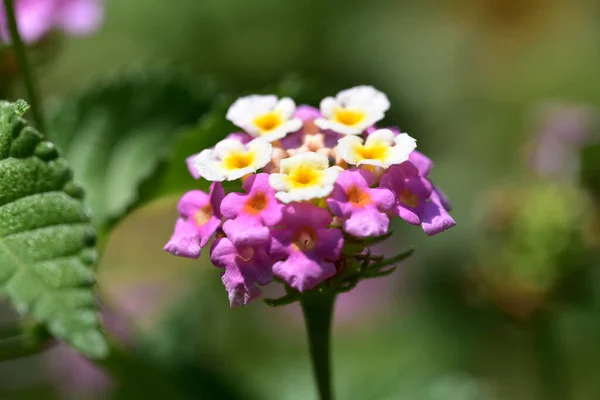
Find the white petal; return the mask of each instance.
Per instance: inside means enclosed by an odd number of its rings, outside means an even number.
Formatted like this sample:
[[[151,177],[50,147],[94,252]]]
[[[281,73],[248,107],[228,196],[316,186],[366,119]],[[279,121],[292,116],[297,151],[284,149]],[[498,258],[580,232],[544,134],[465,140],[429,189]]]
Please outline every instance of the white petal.
[[[222,181],[225,179],[225,175],[224,171],[220,167],[220,162],[217,158],[215,151],[210,149],[206,149],[196,156],[193,161],[194,168],[196,169],[200,176],[207,180],[212,181]]]
[[[405,133],[401,133],[396,137],[395,142],[395,146],[392,147],[390,156],[388,158],[385,163],[386,168],[392,165],[399,164],[403,163],[409,159],[409,155],[416,149],[416,140]]]
[[[255,153],[255,160],[252,166],[255,170],[262,168],[268,164],[271,160],[273,153],[273,148],[271,144],[261,138],[256,139],[248,143],[248,151],[251,151]]]
[[[231,152],[245,152],[246,150],[245,146],[239,141],[235,139],[224,139],[215,146],[214,150],[216,157],[221,158],[221,159]]]
[[[332,189],[339,175],[340,169],[339,167],[335,166],[327,169],[324,174],[323,182],[324,186],[331,186]]]
[[[252,166],[248,166],[248,167],[232,170],[228,171],[226,175],[226,180],[229,181],[236,180],[246,175],[252,174],[252,173],[256,172],[257,169]]]
[[[324,155],[313,152],[303,152],[294,155],[291,157],[281,160],[280,165],[280,169],[282,173],[287,174],[290,170],[298,167],[304,165],[308,165],[315,169],[320,170],[326,170],[329,166],[329,159]]]
[[[269,175],[269,183],[272,188],[277,191],[285,191],[289,190],[290,187],[288,183],[285,174],[274,173]]]
[[[363,110],[367,110],[378,111],[383,113],[389,109],[390,103],[386,95],[373,87],[363,85],[344,90],[338,93],[336,97],[338,101],[344,106],[348,108],[355,108]]]
[[[320,101],[320,109],[321,113],[324,117],[329,118],[333,115],[334,109],[339,106],[339,105],[335,98],[331,97],[327,97]]]
[[[296,107],[295,101],[290,98],[286,97],[279,100],[275,106],[274,110],[280,113],[285,120],[291,119],[295,111]]]
[[[273,109],[277,104],[277,96],[273,95],[252,95],[244,97],[238,98],[229,108],[226,115],[227,119],[236,125],[244,128],[249,125],[256,116],[273,110]]]
[[[339,157],[340,157],[349,164],[355,165],[358,161],[354,148],[359,145],[362,145],[363,141],[360,137],[356,136],[351,136],[347,135],[338,140],[337,149],[337,153]]]
[[[368,145],[380,142],[386,143],[390,146],[395,142],[395,136],[394,132],[389,129],[379,129],[369,134],[366,140],[365,145],[369,146]]]
[[[325,130],[331,130],[344,135],[356,135],[360,134],[365,130],[368,125],[362,126],[363,124],[353,126],[349,126],[330,120],[322,118],[317,118],[314,122],[320,129]]]
[[[355,164],[358,166],[365,165],[369,165],[377,167],[387,168],[388,165],[385,163],[379,160],[375,159],[364,159]]]

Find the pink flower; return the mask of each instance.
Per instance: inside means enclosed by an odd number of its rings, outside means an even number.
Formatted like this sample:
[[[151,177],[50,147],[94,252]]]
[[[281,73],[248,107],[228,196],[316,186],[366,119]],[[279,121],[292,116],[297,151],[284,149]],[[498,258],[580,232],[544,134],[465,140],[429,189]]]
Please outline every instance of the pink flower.
[[[455,222],[448,213],[446,207],[450,208],[447,200],[443,194],[433,187],[427,177],[433,164],[427,157],[420,153],[412,151],[409,161],[390,167],[386,173],[381,179],[381,186],[390,188],[395,194],[397,199],[394,212],[412,225],[421,225],[427,235],[434,235],[455,226]]]
[[[164,250],[169,252],[177,256],[192,258],[198,258],[202,247],[204,247],[221,224],[221,217],[220,206],[224,196],[224,189],[220,183],[215,182],[210,186],[210,191],[208,195],[202,191],[194,190],[186,193],[179,202],[178,207],[180,218],[177,220],[174,232],[169,242],[165,245]]]
[[[380,236],[388,232],[389,219],[385,212],[391,209],[395,203],[394,194],[387,188],[372,189],[369,187],[375,184],[375,177],[370,171],[354,169],[341,172],[338,178],[333,192],[327,201],[328,206],[334,215],[345,219],[343,226],[344,231],[356,237],[362,238]]]
[[[98,29],[102,21],[103,15],[103,8],[100,0],[15,0],[15,11],[20,34],[26,43],[32,43],[40,40],[54,28],[59,28],[73,35],[88,35]],[[9,41],[10,36],[4,6],[0,3],[0,41]]]
[[[273,275],[271,267],[274,261],[267,252],[267,248],[265,245],[259,246],[235,246],[232,241],[224,237],[215,240],[211,248],[211,261],[216,267],[226,269],[222,274],[222,281],[228,293],[231,307],[249,304],[248,303],[261,295],[261,291],[256,285],[266,285],[272,281]]]
[[[277,225],[281,220],[284,206],[276,200],[274,191],[269,184],[269,174],[261,173],[249,177],[243,184],[243,188],[248,194],[231,193],[226,196],[221,204],[222,215],[229,220],[224,223],[223,230],[231,241],[237,246],[261,244],[269,242],[271,238],[269,227]]]
[[[327,210],[305,203],[291,203],[284,211],[281,229],[274,230],[272,234],[273,238],[271,252],[274,257],[281,260],[274,264],[273,269],[274,274],[283,280],[290,286],[301,292],[313,288],[323,281],[335,275],[336,269],[334,262],[340,255],[344,243],[342,233],[338,228],[327,228],[333,219]]]

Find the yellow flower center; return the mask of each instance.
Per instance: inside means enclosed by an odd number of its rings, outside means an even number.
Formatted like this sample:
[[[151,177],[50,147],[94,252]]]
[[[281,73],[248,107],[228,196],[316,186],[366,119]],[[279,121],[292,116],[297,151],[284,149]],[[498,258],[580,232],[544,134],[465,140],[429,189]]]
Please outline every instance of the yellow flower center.
[[[292,241],[292,246],[295,248],[293,249],[302,251],[306,250],[310,250],[314,248],[316,244],[316,233],[313,227],[304,227],[297,230],[294,234]]]
[[[262,133],[267,133],[277,128],[282,125],[283,121],[281,115],[275,112],[270,112],[259,116],[254,119],[254,123],[259,129]]]
[[[370,196],[366,191],[356,186],[352,186],[346,192],[349,202],[356,206],[364,207],[372,203]]]
[[[357,124],[362,121],[365,117],[364,111],[341,108],[337,108],[334,112],[334,120],[339,123],[345,125],[349,126],[353,126]]]
[[[355,146],[354,151],[359,161],[364,160],[377,160],[384,161],[388,157],[390,149],[389,145],[382,143],[372,143],[374,144],[364,145],[360,144]]]
[[[193,219],[197,226],[202,227],[214,214],[213,208],[211,204],[208,204],[203,207],[199,209],[196,212],[193,216]]]
[[[243,208],[243,211],[248,214],[253,215],[259,214],[263,210],[267,207],[268,203],[267,197],[263,192],[258,192],[251,197],[245,204]]]
[[[288,180],[291,186],[296,189],[299,188],[304,188],[319,185],[321,180],[322,171],[306,166],[301,166],[291,171],[288,175]]]
[[[252,152],[231,152],[225,156],[222,161],[223,167],[228,170],[233,170],[242,169],[250,166],[254,164],[255,158],[255,154]]]
[[[420,200],[419,196],[412,192],[406,189],[402,189],[398,195],[398,199],[405,205],[409,207],[414,208],[418,206],[420,201]]]

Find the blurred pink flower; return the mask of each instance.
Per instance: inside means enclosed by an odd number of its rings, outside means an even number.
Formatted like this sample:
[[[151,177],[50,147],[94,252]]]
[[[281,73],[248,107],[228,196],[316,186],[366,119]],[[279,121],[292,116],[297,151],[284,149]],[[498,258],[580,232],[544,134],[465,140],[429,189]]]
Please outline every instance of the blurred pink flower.
[[[20,33],[25,43],[32,43],[40,40],[53,29],[57,28],[73,35],[89,35],[99,28],[103,18],[103,11],[102,0],[15,0],[15,10]],[[0,40],[6,42],[10,41],[9,29],[4,7],[0,2]]]

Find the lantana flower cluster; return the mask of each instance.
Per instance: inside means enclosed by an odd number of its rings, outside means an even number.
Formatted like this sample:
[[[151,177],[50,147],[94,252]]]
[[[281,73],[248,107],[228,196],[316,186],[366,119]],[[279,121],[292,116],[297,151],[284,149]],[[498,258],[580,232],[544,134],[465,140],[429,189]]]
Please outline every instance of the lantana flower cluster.
[[[25,43],[33,43],[42,39],[53,29],[60,29],[72,35],[88,35],[98,29],[103,17],[103,0],[14,0],[15,13],[20,34]],[[0,42],[10,42],[10,37],[7,18],[3,3],[0,1]]]
[[[285,283],[288,291],[302,292],[313,288],[343,273],[345,251],[352,246],[357,258],[369,258],[368,244],[389,234],[390,218],[399,217],[412,225],[420,225],[427,235],[437,234],[455,225],[446,196],[428,179],[433,162],[416,150],[416,139],[395,128],[379,128],[376,124],[383,119],[390,106],[387,95],[370,86],[357,86],[321,100],[319,109],[306,105],[297,106],[291,98],[279,98],[274,95],[255,95],[239,98],[228,109],[226,118],[240,129],[214,146],[188,158],[187,163],[192,176],[212,181],[209,193],[197,190],[186,193],[178,203],[179,217],[173,235],[164,249],[178,256],[198,258],[202,249],[214,238],[210,251],[211,262],[222,271],[222,279],[232,306],[244,305],[261,295],[260,287],[276,280]],[[225,193],[222,182],[241,180],[243,192]]]

